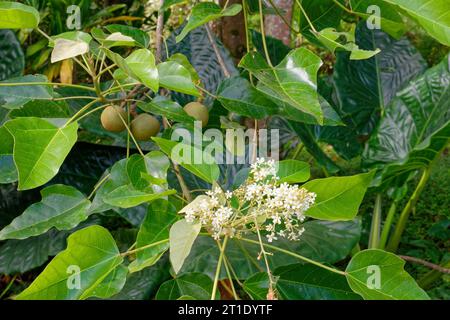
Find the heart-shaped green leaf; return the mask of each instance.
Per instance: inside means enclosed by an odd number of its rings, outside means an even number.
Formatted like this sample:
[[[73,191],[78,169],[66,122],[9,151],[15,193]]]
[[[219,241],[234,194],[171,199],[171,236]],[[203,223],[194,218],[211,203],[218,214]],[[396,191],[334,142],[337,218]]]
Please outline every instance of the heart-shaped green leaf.
[[[317,219],[337,221],[351,220],[357,215],[359,207],[362,201],[367,189],[372,181],[374,171],[368,173],[351,176],[341,177],[334,177],[312,180],[302,186],[309,191],[317,194],[315,202],[304,214]]]
[[[104,227],[94,225],[76,232],[69,236],[67,249],[58,254],[47,266],[41,274],[35,279],[31,285],[16,297],[17,300],[61,300],[84,299],[94,296],[105,297],[107,292],[110,295],[118,292],[120,289],[117,285],[117,277],[112,275],[119,272],[122,277],[127,274],[118,269],[124,258],[120,254],[116,244],[109,232]],[[106,290],[105,285],[114,288],[114,290]],[[103,282],[108,279],[109,284]]]
[[[75,143],[77,139],[77,131],[78,127],[77,123],[73,123],[65,127],[60,128],[43,119],[30,117],[32,118],[18,118],[5,123],[6,128],[14,138],[14,150],[13,154],[18,173],[19,181],[18,190],[25,190],[35,188],[46,183],[57,174],[61,165]]]
[[[375,249],[371,249],[358,252],[353,256],[346,269],[346,276],[349,284],[353,291],[359,294],[366,300],[428,300],[429,298],[425,291],[419,287],[412,277],[408,273],[404,271],[404,260],[391,253]]]
[[[187,94],[195,96],[200,96],[199,92],[192,80],[190,71],[182,65],[177,62],[173,61],[169,61],[158,64],[157,69],[158,69],[160,85],[168,89]]]
[[[258,53],[248,53],[241,61],[239,65],[253,74],[259,81],[257,88],[264,93],[279,103],[285,103],[298,111],[304,112],[314,116],[320,124],[323,124],[323,114],[319,99],[317,92],[317,73],[322,63],[319,57],[307,49],[303,48],[299,48],[291,51],[280,64],[274,67],[269,66],[262,56]]]

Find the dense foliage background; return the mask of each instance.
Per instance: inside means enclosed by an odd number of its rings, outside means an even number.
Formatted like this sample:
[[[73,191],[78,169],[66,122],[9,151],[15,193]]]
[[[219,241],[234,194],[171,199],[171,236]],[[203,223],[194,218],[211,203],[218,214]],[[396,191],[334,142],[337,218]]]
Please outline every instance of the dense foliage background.
[[[450,3],[445,0],[363,0],[291,1],[287,11],[272,1],[138,1],[29,0],[14,3],[30,6],[11,9],[7,2],[0,2],[0,231],[0,299],[13,299],[35,282],[44,287],[43,292],[29,292],[30,298],[189,299],[233,299],[362,299],[448,299],[450,294],[449,274],[450,209],[450,159],[448,154],[450,131]],[[215,167],[176,166],[157,149],[170,156],[170,133],[179,126],[191,130],[193,118],[181,108],[191,101],[201,101],[209,110],[209,122],[204,129],[255,128],[279,129],[286,176],[297,176],[290,181],[314,188],[314,183],[326,185],[336,193],[321,201],[338,198],[330,208],[306,212],[305,232],[298,242],[276,242],[272,245],[318,262],[319,266],[294,256],[273,251],[274,257],[269,256],[270,271],[266,270],[259,248],[232,238],[228,245],[223,269],[220,251],[205,227],[177,268],[168,244],[154,246],[157,230],[169,241],[169,232],[184,205],[217,183],[225,190],[235,189],[248,176],[248,165],[219,165]],[[74,295],[61,289],[53,291],[38,283],[40,273],[59,273],[46,268],[54,257],[67,249],[69,235],[74,247],[90,237],[99,236],[111,237],[112,256],[99,262],[112,264],[86,288]],[[99,113],[109,104],[122,105],[131,119],[142,113],[153,114],[161,124],[159,138],[136,142],[129,129],[118,133],[103,129]],[[390,261],[399,268],[381,272],[395,284],[378,290],[358,289],[357,265],[371,262]],[[162,186],[165,191],[177,190],[177,196],[145,190],[146,201],[122,203],[110,195],[128,183],[137,189],[129,191],[129,200],[145,179],[127,171],[130,166],[153,174],[146,186]],[[49,149],[62,150],[58,162],[47,154],[32,131],[44,129],[76,135],[72,144],[61,140]],[[20,177],[30,158],[29,153],[43,155],[54,169],[41,164],[39,174]],[[66,24],[69,6],[75,4],[81,10],[80,33],[74,33]],[[367,7],[372,4],[381,7],[381,29],[369,29]],[[69,47],[58,48],[57,37],[87,45],[88,51],[70,56]],[[311,87],[299,78],[288,79],[288,59],[315,81]],[[87,206],[77,217],[58,217],[70,197],[79,207]],[[16,233],[16,222],[27,209],[35,219],[23,234]],[[38,220],[54,208],[54,222]],[[169,195],[170,207],[154,199]],[[273,31],[267,26],[275,17],[280,25]],[[152,219],[155,212],[165,212],[156,222]],[[157,82],[150,76],[155,68],[159,74]],[[287,88],[290,80],[301,92]],[[271,293],[272,272],[277,285]],[[107,37],[116,33],[122,36],[113,41]],[[318,197],[326,188],[317,186]],[[325,289],[313,289],[319,282]],[[124,181],[123,170],[131,180]]]

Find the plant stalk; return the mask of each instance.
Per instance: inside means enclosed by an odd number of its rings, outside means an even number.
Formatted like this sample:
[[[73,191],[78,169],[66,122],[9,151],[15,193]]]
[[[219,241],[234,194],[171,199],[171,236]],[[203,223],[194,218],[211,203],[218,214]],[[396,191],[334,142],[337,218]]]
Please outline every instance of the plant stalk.
[[[411,212],[415,206],[428,180],[430,176],[432,165],[430,165],[424,169],[423,173],[419,182],[414,192],[408,201],[406,205],[400,215],[399,221],[398,221],[393,234],[389,241],[388,245],[386,246],[386,250],[392,252],[396,252],[397,249],[400,242],[401,237],[405,229],[407,221]]]
[[[379,247],[380,239],[380,229],[381,221],[382,201],[381,194],[377,194],[376,197],[374,209],[372,219],[371,228],[369,238],[368,248],[370,249],[374,249]]]

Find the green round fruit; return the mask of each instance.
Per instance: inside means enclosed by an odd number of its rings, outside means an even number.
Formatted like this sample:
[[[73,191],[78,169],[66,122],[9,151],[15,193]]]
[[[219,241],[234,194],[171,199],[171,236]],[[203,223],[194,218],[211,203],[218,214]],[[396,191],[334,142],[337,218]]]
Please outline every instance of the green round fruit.
[[[133,135],[136,139],[141,141],[150,139],[150,137],[157,135],[160,130],[160,124],[158,120],[153,116],[144,113],[137,116],[131,123],[131,131]]]
[[[126,111],[122,108],[118,106],[107,106],[103,111],[101,115],[101,122],[104,129],[111,132],[119,132],[124,131],[126,127],[124,123],[127,119],[127,115]],[[119,118],[122,117],[123,121]]]
[[[207,125],[209,118],[209,112],[206,106],[198,102],[190,102],[184,106],[184,111],[190,116],[196,119],[197,120],[202,122],[202,127],[204,127]]]

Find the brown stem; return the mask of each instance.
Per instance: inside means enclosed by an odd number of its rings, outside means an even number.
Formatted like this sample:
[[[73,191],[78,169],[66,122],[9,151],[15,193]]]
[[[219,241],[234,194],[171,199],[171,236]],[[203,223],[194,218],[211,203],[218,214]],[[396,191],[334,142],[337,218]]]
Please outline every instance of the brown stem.
[[[399,257],[406,261],[416,263],[421,264],[425,266],[434,270],[436,270],[442,273],[445,273],[450,274],[450,269],[437,265],[421,259],[409,256],[401,255],[399,255]]]
[[[164,0],[160,0],[160,6],[158,12],[157,24],[156,29],[156,57],[157,61],[161,61],[162,55],[162,42],[164,23],[164,12],[162,8],[164,4]]]
[[[223,72],[225,77],[228,78],[230,77],[230,73],[226,66],[222,56],[218,48],[215,40],[211,30],[209,26],[207,24],[205,27],[206,29],[208,38],[215,53],[215,56],[216,54],[220,66]]]

